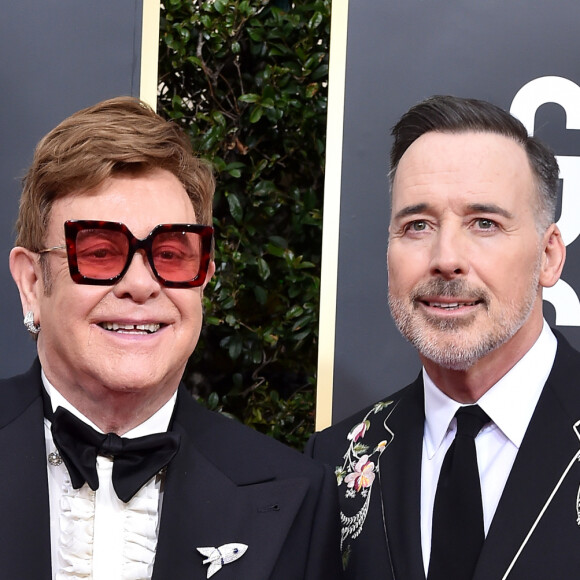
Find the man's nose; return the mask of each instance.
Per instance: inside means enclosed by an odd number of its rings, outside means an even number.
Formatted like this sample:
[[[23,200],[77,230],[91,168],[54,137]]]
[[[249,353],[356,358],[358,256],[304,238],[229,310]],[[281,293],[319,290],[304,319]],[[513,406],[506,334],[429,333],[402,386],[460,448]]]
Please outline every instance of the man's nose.
[[[433,237],[433,242],[430,269],[432,274],[440,276],[447,279],[451,279],[459,276],[466,275],[469,269],[468,251],[466,241],[459,228],[450,228],[441,227]]]
[[[119,298],[126,297],[130,297],[136,302],[141,303],[159,294],[161,286],[154,274],[143,250],[138,250],[134,254],[128,269],[124,276],[114,285],[114,292]]]

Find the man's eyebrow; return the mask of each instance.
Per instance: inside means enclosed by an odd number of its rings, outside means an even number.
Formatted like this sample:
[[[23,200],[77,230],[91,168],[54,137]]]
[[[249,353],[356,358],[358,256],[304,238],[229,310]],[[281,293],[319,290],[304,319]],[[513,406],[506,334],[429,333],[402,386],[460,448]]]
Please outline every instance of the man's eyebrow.
[[[508,219],[512,219],[514,216],[512,213],[501,207],[495,204],[488,204],[476,203],[474,204],[469,204],[468,209],[473,213],[483,213],[500,215]]]
[[[426,203],[420,203],[413,205],[407,206],[403,208],[394,215],[394,219],[399,219],[403,218],[420,213],[426,212],[430,206]]]
[[[475,203],[467,206],[470,213],[483,213],[500,215],[508,219],[513,219],[514,215],[505,209],[495,204]],[[429,211],[431,206],[427,203],[417,203],[419,204],[410,205],[403,208],[394,215],[394,219],[399,219]]]

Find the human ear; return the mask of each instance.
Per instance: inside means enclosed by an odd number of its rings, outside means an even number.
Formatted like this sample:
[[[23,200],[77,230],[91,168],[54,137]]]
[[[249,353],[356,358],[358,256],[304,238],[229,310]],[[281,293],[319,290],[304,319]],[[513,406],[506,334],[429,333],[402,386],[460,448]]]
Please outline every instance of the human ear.
[[[201,288],[202,290],[202,294],[205,289],[205,288],[213,276],[215,272],[216,267],[215,266],[215,261],[211,260],[209,263],[205,279],[203,284]]]
[[[543,287],[553,287],[559,279],[565,262],[566,254],[566,247],[563,241],[560,230],[556,224],[552,224],[546,231],[542,239],[542,256],[539,283]]]
[[[43,290],[43,284],[41,268],[37,254],[18,245],[10,251],[9,265],[11,274],[18,288],[20,296],[23,311],[23,315],[30,311],[34,313],[37,321],[39,314],[38,302]]]

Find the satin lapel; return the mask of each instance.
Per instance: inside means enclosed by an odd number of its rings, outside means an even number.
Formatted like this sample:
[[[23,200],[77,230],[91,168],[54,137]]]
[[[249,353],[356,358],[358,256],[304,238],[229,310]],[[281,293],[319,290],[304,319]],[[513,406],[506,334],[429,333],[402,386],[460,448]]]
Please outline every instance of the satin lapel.
[[[383,517],[386,524],[387,541],[394,570],[394,580],[425,580],[421,547],[420,524],[420,488],[422,445],[424,426],[424,399],[422,379],[419,377],[405,392],[387,421],[387,425],[393,433],[393,441],[381,456],[380,463],[380,474],[383,503]]]
[[[1,382],[0,387],[3,397],[3,406],[0,422],[0,447],[2,454],[0,465],[0,495],[3,507],[0,523],[0,574],[3,578],[50,579],[51,575],[49,510],[46,454],[45,447],[42,402],[40,395],[40,366],[36,365],[25,375]]]
[[[254,465],[238,464],[237,442],[229,440],[224,419],[209,413],[190,414],[192,404],[180,400],[178,413],[174,423],[174,430],[182,435],[180,448],[167,473],[156,559],[152,580],[195,580],[207,577],[208,565],[204,565],[202,555],[197,551],[197,547],[218,547],[227,543],[240,543],[248,545],[248,551],[238,560],[222,567],[217,577],[221,580],[232,580],[242,578],[269,579],[291,525],[307,491],[308,482],[300,478],[274,481],[267,467],[260,465],[260,458],[256,456]]]
[[[511,471],[483,548],[473,580],[501,579],[504,575],[538,517],[548,498],[553,491],[580,447],[578,438],[573,429],[573,425],[580,417],[574,417],[569,414],[579,410],[578,389],[569,387],[570,380],[577,381],[580,371],[577,354],[559,340],[558,354],[551,374],[545,386]]]

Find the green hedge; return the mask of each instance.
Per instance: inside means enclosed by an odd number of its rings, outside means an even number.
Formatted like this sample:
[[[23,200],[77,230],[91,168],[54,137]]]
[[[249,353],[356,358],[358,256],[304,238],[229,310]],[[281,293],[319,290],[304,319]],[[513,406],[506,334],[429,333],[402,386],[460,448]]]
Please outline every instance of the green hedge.
[[[161,23],[159,112],[179,122],[188,131],[195,151],[215,163],[218,184],[214,206],[216,235],[216,275],[205,293],[205,325],[200,344],[189,362],[185,379],[192,392],[210,407],[232,415],[259,430],[300,449],[313,429],[320,277],[320,260],[330,17],[330,0],[291,4],[285,1],[164,0]]]

